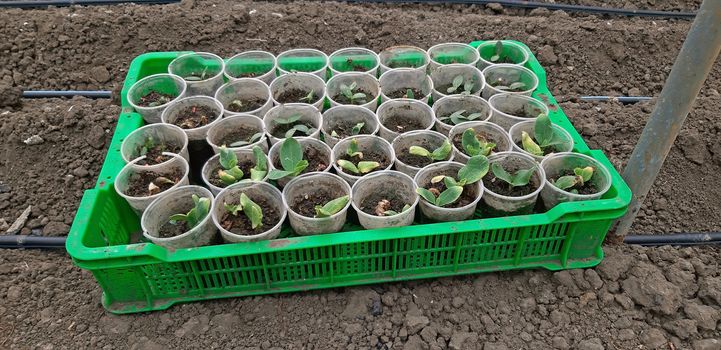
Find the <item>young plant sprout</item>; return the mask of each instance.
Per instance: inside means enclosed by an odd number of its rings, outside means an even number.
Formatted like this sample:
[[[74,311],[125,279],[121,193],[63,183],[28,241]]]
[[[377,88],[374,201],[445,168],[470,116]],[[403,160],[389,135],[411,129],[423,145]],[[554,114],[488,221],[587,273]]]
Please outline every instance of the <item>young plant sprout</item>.
[[[149,183],[148,187],[148,191],[149,195],[153,195],[161,192],[161,188],[160,186],[165,184],[174,185],[176,182],[166,177],[160,176],[155,179]]]
[[[310,136],[316,130],[303,124],[298,124],[292,126],[285,134],[285,138],[292,137],[296,132],[300,132],[308,136]],[[299,121],[302,116],[301,114],[295,114],[285,118],[276,118],[273,122],[278,125],[289,125]]]
[[[438,119],[448,124],[456,125],[468,121],[472,121],[477,119],[483,115],[483,113],[472,113],[466,116],[464,114],[467,110],[459,110],[449,115]]]
[[[470,158],[465,166],[458,171],[458,181],[450,176],[441,175],[431,178],[431,186],[442,182],[446,189],[441,193],[435,186],[428,189],[420,187],[416,189],[417,193],[427,201],[439,207],[443,207],[453,203],[460,198],[465,185],[469,185],[481,180],[488,171],[489,167],[488,159],[482,155],[478,155]]]
[[[410,154],[429,158],[432,161],[438,161],[445,160],[448,156],[452,150],[452,146],[448,140],[445,140],[443,144],[439,147],[432,151],[429,151],[422,147],[418,146],[409,146],[409,152]]]
[[[303,159],[303,151],[299,142],[295,139],[291,137],[287,137],[283,142],[280,149],[280,160],[283,170],[273,169],[269,174],[269,178],[273,180],[277,180],[288,176],[293,177],[299,174],[308,167],[309,163],[308,161]]]
[[[512,174],[506,171],[501,164],[497,163],[493,163],[491,166],[491,170],[494,176],[499,179],[505,182],[509,185],[509,188],[516,187],[521,187],[527,185],[529,182],[531,177],[534,172],[534,168],[528,169],[521,169]]]
[[[498,61],[500,61],[503,54],[503,44],[501,40],[498,40],[495,45],[495,53],[490,59],[491,62],[496,63],[502,63]]]
[[[594,173],[594,167],[589,166],[582,168],[574,168],[574,175],[568,175],[559,177],[555,182],[551,181],[554,185],[560,189],[576,194],[578,194],[578,190],[573,187],[581,187],[587,182],[591,179]]]
[[[463,90],[460,94],[470,94],[473,88],[474,84],[472,79],[465,80],[462,75],[457,75],[453,80],[451,86],[447,88],[447,93],[453,93],[457,92],[459,88],[463,85]]]
[[[178,223],[183,222],[187,224],[187,230],[191,229],[198,225],[207,215],[209,211],[211,200],[205,197],[201,198],[193,193],[192,198],[194,203],[194,207],[190,211],[185,214],[176,214],[172,215],[169,219],[169,223],[173,225],[177,225]]]
[[[353,127],[351,131],[351,135],[354,136],[360,134],[361,131],[365,124],[364,122],[359,122],[361,123],[358,123]],[[331,136],[337,138],[339,138],[340,137],[338,133],[334,130],[331,132]]]
[[[250,199],[245,193],[241,193],[239,203],[235,205],[224,203],[224,207],[226,211],[230,214],[234,216],[238,216],[239,212],[243,212],[250,221],[252,229],[256,229],[262,226],[262,221],[263,215],[261,207]]]
[[[556,134],[553,129],[552,124],[548,116],[544,114],[540,114],[536,119],[534,126],[534,135],[533,139],[526,131],[522,131],[522,146],[525,151],[536,156],[541,156],[545,155],[547,148],[563,143],[563,141]]]
[[[353,82],[350,86],[343,84],[340,85],[340,90],[341,94],[345,96],[349,100],[350,104],[362,104],[366,103],[366,94],[361,92],[354,92],[357,86],[357,82]]]
[[[187,81],[200,81],[208,79],[207,75],[207,71],[208,67],[205,67],[201,73],[200,74],[194,73],[189,74],[189,75],[183,78]]]
[[[467,128],[462,135],[462,146],[465,152],[470,156],[475,156],[479,155],[488,156],[496,146],[496,144],[492,142],[486,141],[486,139],[482,137],[479,139],[474,129],[470,128]]]
[[[349,196],[346,195],[341,197],[334,199],[328,202],[324,206],[316,205],[315,208],[316,213],[315,216],[317,218],[324,218],[329,217],[337,213],[345,207],[349,200]]]
[[[412,89],[408,88],[406,91],[405,98],[411,99],[415,99],[414,94]]]
[[[499,90],[514,92],[520,92],[525,90],[526,84],[522,82],[514,82],[509,84],[503,77],[500,77],[490,83],[493,87]]]
[[[151,137],[147,137],[143,143],[139,148],[138,152],[140,156],[144,156],[151,150],[156,147],[155,140]],[[165,145],[161,143],[158,148],[160,153],[164,152],[165,148]]]
[[[411,208],[411,205],[407,204],[404,205],[400,213],[389,209],[391,205],[390,201],[384,199],[377,203],[379,204],[375,207],[375,212],[376,216],[394,216],[406,211]]]
[[[245,175],[242,170],[237,166],[238,162],[237,155],[232,151],[223,146],[220,149],[219,163],[223,169],[218,170],[218,176],[225,185],[230,185],[240,181]],[[250,169],[250,179],[254,181],[262,181],[267,172],[267,165],[261,148],[257,146],[253,147],[253,152],[255,160],[255,166]]]
[[[375,161],[359,161],[357,165],[352,162],[347,160],[340,159],[336,162],[341,168],[354,174],[365,174],[370,172],[380,166],[380,163]],[[358,150],[358,144],[356,139],[353,139],[347,149],[346,154],[351,158],[363,159],[363,153]]]
[[[305,101],[308,103],[310,103],[314,101],[314,97],[315,93],[314,90],[311,89],[308,94],[304,97],[299,100],[301,101]]]
[[[264,134],[263,132],[260,132],[253,134],[249,139],[245,140],[241,140],[234,142],[229,145],[229,147],[240,147],[252,144],[258,141]]]
[[[243,102],[239,99],[238,99],[231,101],[228,105],[228,110],[234,111],[238,111],[243,110],[244,104],[243,106]]]

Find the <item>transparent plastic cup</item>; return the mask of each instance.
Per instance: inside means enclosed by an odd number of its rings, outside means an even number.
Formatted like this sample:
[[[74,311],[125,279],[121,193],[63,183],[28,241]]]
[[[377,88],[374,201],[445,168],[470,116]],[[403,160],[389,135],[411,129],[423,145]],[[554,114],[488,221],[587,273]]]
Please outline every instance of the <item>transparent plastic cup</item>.
[[[281,192],[277,188],[266,182],[262,182],[248,181],[246,182],[239,182],[225,188],[216,196],[213,210],[211,211],[213,223],[219,230],[224,241],[228,243],[248,242],[274,239],[280,235],[283,224],[287,215]],[[258,234],[250,235],[243,235],[234,233],[225,229],[221,225],[222,219],[226,213],[225,204],[238,204],[241,193],[245,193],[250,199],[257,203],[261,199],[265,201],[277,211],[280,215],[279,221],[273,226]],[[240,211],[238,215],[246,215]]]
[[[215,98],[207,96],[191,96],[176,101],[172,103],[165,109],[161,115],[161,120],[163,123],[175,125],[179,115],[179,113],[188,108],[195,106],[206,106],[216,111],[216,114],[208,116],[208,122],[206,125],[194,128],[182,128],[190,141],[201,140],[205,139],[208,131],[213,125],[218,123],[221,119],[223,114],[223,105]]]
[[[316,75],[308,73],[297,73],[290,73],[282,75],[274,80],[270,85],[271,97],[273,100],[273,105],[283,104],[276,99],[287,91],[300,90],[308,93],[312,90],[314,99],[311,104],[319,110],[322,110],[325,101],[326,91],[325,81]],[[291,103],[308,103],[308,101],[296,101]]]
[[[521,142],[522,136],[522,132],[525,131],[533,138],[535,138],[535,120],[530,120],[524,122],[518,123],[510,128],[509,132],[513,145],[513,150],[517,152],[523,153],[533,157],[538,162],[539,162],[549,155],[542,156],[538,156],[530,154],[517,144]],[[571,136],[566,130],[555,124],[552,124],[552,128],[557,137],[563,142],[554,146],[556,152],[569,152],[573,150],[574,144],[573,138]]]
[[[503,93],[519,94],[529,96],[535,91],[539,83],[537,76],[529,69],[517,65],[509,64],[499,64],[486,67],[483,71],[486,83],[481,96],[487,99],[496,94]],[[515,91],[501,90],[494,87],[500,79],[509,86],[514,83],[524,83],[523,87],[519,88],[520,91]]]
[[[467,116],[474,113],[482,113],[482,115],[473,121],[488,121],[492,115],[492,110],[488,102],[479,96],[473,95],[453,95],[442,97],[434,103],[432,108],[435,116],[435,130],[449,136],[450,130],[455,126],[448,120],[441,121],[440,119],[461,110],[465,110],[464,115]]]
[[[142,116],[146,123],[160,123],[163,110],[173,101],[183,98],[186,94],[187,85],[184,79],[180,76],[169,74],[155,74],[141,79],[132,85],[128,91],[127,96],[127,100],[134,110]],[[141,98],[152,92],[155,92],[169,95],[174,97],[173,99],[164,104],[156,106],[139,106]]]
[[[229,82],[241,78],[256,78],[270,85],[275,78],[277,63],[276,57],[272,53],[265,51],[255,50],[242,52],[231,57],[225,64],[224,75]]]
[[[612,183],[611,175],[607,168],[602,164],[596,160],[588,156],[582,154],[570,152],[563,152],[548,155],[540,164],[546,175],[546,181],[541,193],[544,205],[548,210],[563,202],[593,200],[601,198],[609,189]],[[594,173],[589,182],[597,189],[597,192],[590,194],[577,194],[562,190],[551,183],[550,180],[556,181],[561,176],[573,174],[575,168],[584,168],[588,166],[593,167]]]
[[[302,138],[296,138],[303,150],[304,158],[307,160],[305,156],[311,148],[321,155],[325,161],[326,166],[321,172],[328,172],[331,168],[332,164],[332,151],[330,147],[321,141],[313,138],[306,137]],[[280,156],[280,150],[282,146],[282,142],[278,142],[271,147],[268,154],[269,164],[269,171],[275,169],[284,170],[280,167],[280,163],[278,160],[277,162],[279,166],[276,168],[276,161]],[[285,177],[280,179],[276,180],[277,185],[282,188],[295,177]],[[312,169],[308,172],[314,172],[319,171],[318,169]]]
[[[318,138],[320,133],[320,127],[322,123],[322,116],[319,110],[312,105],[300,103],[289,103],[276,106],[269,110],[263,119],[267,136],[272,146],[286,137],[282,132],[274,136],[275,130],[278,126],[277,119],[286,119],[296,115],[300,115],[298,122],[302,122],[310,125],[314,130],[309,136],[296,131],[293,137],[303,137]]]
[[[188,143],[188,138],[185,132],[180,128],[174,125],[158,123],[146,125],[135,130],[128,135],[123,141],[121,145],[121,155],[126,164],[142,156],[139,151],[149,137],[153,139],[154,143],[167,144],[180,148],[177,154],[189,162]],[[166,161],[171,161],[171,158]]]
[[[326,172],[313,172],[292,179],[283,189],[283,202],[288,211],[288,215],[291,226],[295,232],[300,235],[311,235],[331,233],[340,231],[345,223],[348,210],[351,204],[352,198],[350,185],[337,175]],[[292,205],[297,202],[303,200],[314,193],[323,188],[337,194],[333,199],[347,195],[351,197],[346,206],[338,212],[330,217],[322,218],[309,217],[301,215],[293,210]]]
[[[339,176],[352,185],[359,179],[370,174],[356,175],[345,171],[336,163],[346,152],[352,141],[356,140],[358,147],[358,151],[367,154],[371,152],[384,154],[388,159],[389,163],[385,168],[377,170],[390,170],[395,160],[395,154],[390,143],[381,137],[373,135],[358,135],[345,138],[341,140],[333,147],[332,152],[333,167]]]
[[[194,52],[181,55],[174,59],[168,66],[169,73],[182,77],[186,81],[187,87],[187,96],[203,95],[208,96],[213,96],[218,88],[223,84],[223,73],[225,66],[223,59],[215,54],[204,52]]]
[[[373,135],[377,134],[380,127],[376,114],[372,111],[364,107],[351,105],[340,105],[326,110],[323,114],[321,130],[325,141],[331,148],[342,138],[333,136],[333,131],[340,125],[347,125],[354,126],[360,123],[365,123],[361,131],[370,130],[368,134]]]
[[[402,227],[412,225],[415,217],[416,207],[419,201],[419,196],[415,190],[416,186],[412,178],[406,174],[396,171],[386,170],[370,174],[358,180],[352,187],[351,193],[352,201],[352,205],[358,215],[359,222],[366,229],[374,229],[392,227]],[[387,197],[383,199],[400,201],[405,205],[411,205],[408,209],[392,216],[380,216],[366,213],[363,209],[363,204],[368,197],[380,193]]]
[[[488,159],[490,164],[496,163],[500,163],[507,172],[514,173],[521,169],[535,169],[534,173],[530,179],[530,183],[536,187],[536,190],[529,194],[517,197],[498,194],[493,192],[487,186],[483,198],[484,204],[491,210],[486,210],[493,216],[500,216],[523,215],[532,213],[536,203],[538,196],[543,188],[546,177],[543,169],[533,158],[526,154],[515,152],[500,152],[489,155]],[[488,174],[493,174],[490,170]]]
[[[189,184],[188,176],[190,171],[188,163],[185,159],[178,155],[166,152],[162,154],[173,158],[171,160],[152,166],[139,166],[136,163],[145,157],[137,158],[124,166],[118,174],[114,182],[114,187],[117,193],[126,200],[139,217],[150,204],[154,200],[162,195],[169,190],[181,186]],[[166,176],[171,174],[175,171],[179,171],[182,175],[180,179],[171,187],[165,191],[149,196],[132,196],[125,193],[129,187],[130,177],[145,173],[152,172],[162,176]]]
[[[462,64],[449,64],[438,67],[431,72],[430,76],[433,82],[434,90],[433,88],[432,97],[434,102],[445,96],[465,94],[465,82],[469,80],[473,81],[473,85],[470,91],[470,95],[480,96],[482,90],[485,85],[485,80],[482,72],[473,66]],[[451,85],[454,80],[458,75],[463,77],[463,84],[457,88],[454,92],[447,92],[447,86]]]
[[[493,123],[486,121],[474,121],[470,122],[464,122],[453,127],[449,133],[449,138],[453,146],[454,151],[455,161],[464,164],[466,164],[470,157],[461,149],[457,147],[455,140],[462,137],[463,132],[469,128],[471,128],[475,130],[477,134],[482,134],[486,137],[487,141],[493,141],[496,145],[496,151],[499,152],[511,151],[513,149],[513,145],[508,133],[499,126]]]
[[[143,231],[143,236],[155,244],[170,249],[177,249],[198,247],[212,244],[218,231],[211,218],[211,213],[213,209],[213,194],[207,189],[200,186],[188,185],[190,186],[182,186],[166,191],[165,195],[154,200],[147,208],[141,218],[141,227]],[[192,195],[196,195],[200,198],[208,198],[211,202],[208,214],[194,227],[177,236],[169,237],[159,237],[160,228],[167,223],[172,215],[179,214],[187,214],[194,206]]]
[[[324,53],[318,50],[301,48],[302,49],[293,49],[285,51],[277,56],[277,61],[278,69],[281,75],[293,72],[306,72],[316,75],[322,79],[326,80],[327,69],[328,65],[328,56]]]
[[[379,53],[379,58],[380,62],[379,69],[379,74],[381,75],[387,71],[392,69],[405,68],[411,68],[421,71],[425,74],[428,65],[430,61],[428,54],[424,49],[418,47],[405,45],[387,47]]]
[[[475,197],[474,201],[462,207],[456,208],[439,207],[421,198],[419,204],[423,215],[432,220],[441,222],[458,221],[466,220],[473,217],[475,213],[476,207],[484,192],[483,182],[479,181],[471,185],[467,185],[463,191],[475,191],[471,194]],[[438,162],[427,166],[421,169],[415,176],[414,181],[417,187],[427,188],[430,184],[432,178],[441,175],[450,176],[456,179],[459,170],[463,167],[463,164],[456,162]]]
[[[231,81],[221,86],[215,94],[215,98],[223,104],[224,108],[224,115],[227,117],[243,114],[251,114],[262,118],[272,106],[272,102],[269,86],[259,79],[251,78],[243,78]],[[234,112],[228,109],[229,105],[236,100],[243,102],[245,100],[256,100],[265,101],[262,106],[251,110],[240,112]]]
[[[208,130],[206,140],[216,154],[219,153],[220,147],[224,145],[223,141],[230,135],[239,130],[245,129],[254,130],[253,134],[258,133],[262,133],[260,139],[253,143],[246,145],[235,147],[230,147],[230,145],[225,145],[228,148],[233,150],[248,149],[252,150],[253,146],[259,146],[266,154],[269,148],[264,124],[262,120],[256,116],[248,114],[239,114],[233,116],[221,119]],[[232,142],[243,141],[241,140],[236,140]]]
[[[479,59],[479,54],[477,50],[468,44],[462,43],[443,43],[432,46],[428,50],[428,54],[430,58],[429,69],[431,73],[441,65],[454,64],[464,64],[474,66],[476,65]]]
[[[366,48],[354,47],[343,48],[336,51],[329,55],[329,67],[333,76],[345,72],[362,72],[370,74],[376,78],[379,65],[379,56],[374,52]]]
[[[507,93],[500,93],[492,96],[488,101],[493,111],[491,121],[508,130],[514,125],[518,123],[530,120],[534,120],[541,114],[548,115],[549,111],[548,107],[542,102],[531,97],[517,94]]]
[[[526,64],[529,58],[529,52],[520,45],[510,41],[505,40],[501,40],[503,48],[501,56],[513,62],[505,62],[508,64],[513,64],[523,66]],[[496,48],[497,40],[493,40],[491,41],[486,41],[479,45],[477,49],[479,53],[479,60],[477,66],[479,69],[483,69],[494,64],[499,64],[503,62],[492,62],[491,59],[496,53]]]
[[[218,195],[222,190],[229,186],[218,186],[213,184],[210,180],[212,176],[212,172],[219,166],[220,154],[217,154],[208,159],[208,160],[203,166],[201,173],[202,179],[203,181],[214,195]],[[250,161],[255,165],[255,157],[253,151],[250,149],[238,149],[233,151],[236,155],[239,164]],[[263,159],[266,163],[266,169],[269,169],[268,157],[264,155]],[[267,182],[269,170],[261,181]],[[252,181],[249,179],[244,179],[243,181]],[[251,174],[246,174],[244,175],[248,176]]]
[[[414,99],[427,103],[433,91],[433,83],[430,77],[422,70],[411,68],[399,68],[389,70],[382,74],[379,81],[381,92],[381,104],[392,99],[387,95],[402,89],[415,89],[422,92],[421,96],[414,96]]]
[[[430,106],[424,102],[418,100],[408,99],[396,99],[386,101],[379,106],[377,112],[378,119],[380,124],[379,135],[391,143],[398,135],[413,130],[390,130],[383,124],[392,117],[396,117],[407,118],[412,120],[416,120],[424,127],[420,130],[428,130],[432,128],[435,120],[435,116]]]
[[[408,154],[410,146],[417,146],[422,147],[431,152],[443,145],[448,138],[444,135],[436,131],[428,130],[415,130],[400,135],[393,140],[392,145],[396,157],[395,164],[395,169],[413,178],[421,168],[410,165],[405,163],[400,159],[402,154]],[[454,157],[452,149],[448,156],[443,161],[452,161]]]
[[[366,103],[358,105],[373,111],[375,111],[378,105],[378,97],[380,94],[380,87],[379,82],[372,74],[357,72],[347,72],[343,73],[339,73],[330,78],[326,86],[326,93],[332,107],[343,105],[335,99],[335,98],[342,93],[341,85],[350,86],[355,83],[357,87],[352,92],[366,91]]]

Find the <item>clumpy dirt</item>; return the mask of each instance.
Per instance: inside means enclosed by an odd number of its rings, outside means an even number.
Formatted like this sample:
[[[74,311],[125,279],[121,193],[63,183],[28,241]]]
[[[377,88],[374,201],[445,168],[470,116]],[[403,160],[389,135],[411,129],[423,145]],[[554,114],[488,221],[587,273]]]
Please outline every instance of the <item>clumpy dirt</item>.
[[[356,165],[361,161],[377,161],[380,165],[366,174],[374,172],[383,170],[389,167],[392,160],[388,157],[386,153],[378,151],[359,150],[363,152],[363,157],[361,158],[357,156],[351,157],[345,153],[341,155],[340,159],[346,160],[351,162]],[[344,169],[340,170],[350,175],[360,176],[365,174],[355,174],[351,172]]]
[[[408,150],[404,150],[403,152],[396,154],[397,159],[404,163],[404,164],[418,168],[422,168],[435,162],[430,158],[422,156],[411,154]],[[433,150],[428,150],[431,151]]]
[[[172,159],[172,156],[166,156],[161,153],[168,152],[178,154],[182,148],[181,146],[166,143],[164,144],[158,144],[148,150],[145,155],[146,158],[140,160],[135,164],[144,165],[155,165]],[[139,155],[143,146],[141,145],[135,153]]]
[[[271,130],[270,134],[278,138],[285,138],[285,134],[291,129],[296,126],[302,125],[308,128],[309,130],[315,127],[309,122],[299,121],[295,123],[275,125]],[[306,136],[301,131],[296,130],[294,136]],[[313,132],[315,132],[311,130]]]
[[[228,111],[235,112],[247,112],[256,110],[262,107],[268,100],[258,99],[247,100],[243,99],[240,104],[229,102],[225,107]]]
[[[391,115],[384,120],[382,124],[388,129],[395,132],[400,133],[416,130],[422,130],[427,127],[417,118],[413,118],[409,116]]]
[[[497,109],[504,113],[514,116],[524,118],[533,119],[537,117],[541,114],[540,109],[538,114],[532,114],[525,109],[527,108],[520,107],[522,108],[514,109],[500,108],[497,106],[495,106]]]
[[[411,98],[408,94],[408,90],[410,89],[412,91],[413,95],[413,99],[417,100],[422,98],[426,95],[420,90],[415,88],[405,87],[406,88],[401,88],[397,90],[387,93],[386,96],[391,99],[407,98]]]
[[[442,208],[460,208],[470,204],[476,199],[476,187],[473,185],[465,185],[463,191],[460,196],[456,201],[445,206]],[[446,184],[442,181],[435,184],[428,184],[425,188],[431,191],[437,197],[446,190]],[[426,199],[421,198],[422,201]]]
[[[254,229],[253,228],[250,220],[242,211],[236,216],[226,213],[221,220],[220,225],[225,229],[233,233],[240,235],[255,235],[260,234],[274,227],[279,222],[281,215],[276,208],[276,207],[263,198],[252,198],[250,199],[260,206],[263,214],[261,221],[262,225]],[[237,202],[228,204],[238,204]]]
[[[353,121],[360,121],[364,119],[351,117],[345,119],[338,122],[328,130],[331,134],[335,130],[338,139],[342,139],[353,135],[353,128],[359,123]],[[372,130],[366,122],[360,130],[358,134],[370,134]]]
[[[385,191],[381,188],[377,188],[375,192],[367,196],[360,204],[359,208],[364,212],[371,215],[382,216],[384,212],[390,210],[401,213],[405,205],[409,205],[413,204],[404,202],[402,198],[391,191]]]
[[[259,132],[263,132],[261,130],[246,126],[242,126],[240,127],[236,127],[233,131],[229,132],[224,135],[215,143],[218,145],[224,145],[228,146],[236,142],[243,141],[249,141],[253,135]]]
[[[305,103],[312,104],[318,101],[319,97],[318,94],[313,93],[313,100],[309,101],[305,99],[310,91],[305,91],[298,89],[289,89],[275,97],[275,100],[280,103]]]
[[[177,116],[173,123],[174,124],[184,129],[192,129],[204,126],[215,119],[219,115],[220,111],[208,106],[189,106],[179,111]]]
[[[300,173],[302,174],[319,171],[320,172],[324,171],[328,166],[329,159],[325,154],[314,147],[304,147],[303,154],[303,159],[308,161],[308,166]],[[283,169],[281,165],[279,157],[275,156],[273,160],[274,167],[277,169]]]
[[[213,169],[210,174],[210,180],[209,178],[210,183],[218,187],[223,188],[227,186],[218,176],[218,171],[223,170],[222,166],[218,164]],[[247,160],[239,160],[237,165],[243,172],[243,179],[250,179],[250,169],[255,166],[254,162]]]
[[[495,177],[490,170],[483,178],[483,183],[486,189],[500,195],[508,196],[513,197],[519,197],[527,195],[535,191],[538,187],[533,184],[533,176],[530,182],[523,186],[511,186],[504,181]]]
[[[299,215],[312,218],[316,216],[315,206],[318,205],[322,206],[326,204],[330,201],[345,195],[341,190],[330,189],[326,187],[319,187],[317,188],[313,188],[312,192],[306,192],[304,196],[297,199],[290,203],[290,208]]]
[[[188,231],[187,222],[183,221],[178,222],[174,223],[167,222],[163,224],[160,228],[158,232],[158,237],[163,238],[168,238],[178,236]]]
[[[462,133],[454,135],[451,141],[456,148],[457,149],[465,154],[467,154],[463,146],[462,141]],[[492,138],[491,135],[483,131],[476,131],[477,138],[480,140],[486,139],[486,142],[492,142],[498,144],[495,139]],[[490,153],[499,151],[495,146]]]
[[[142,197],[154,195],[160,193],[169,189],[177,183],[182,177],[182,172],[178,169],[173,169],[172,173],[160,173],[149,171],[143,171],[132,174],[129,178],[128,187],[125,192],[126,195],[134,197]],[[160,189],[150,190],[148,186],[152,183]],[[171,181],[172,183],[164,181],[157,181],[161,176]]]
[[[344,105],[362,105],[367,103],[373,100],[378,96],[374,96],[370,91],[364,89],[358,88],[353,91],[353,93],[362,93],[367,97],[360,99],[356,99],[351,103],[350,99],[341,93],[338,94],[332,97],[334,101]]]
[[[167,103],[174,99],[176,96],[169,94],[160,93],[155,91],[152,91],[147,94],[143,96],[141,96],[137,103],[138,106],[145,107],[153,107],[162,105]]]

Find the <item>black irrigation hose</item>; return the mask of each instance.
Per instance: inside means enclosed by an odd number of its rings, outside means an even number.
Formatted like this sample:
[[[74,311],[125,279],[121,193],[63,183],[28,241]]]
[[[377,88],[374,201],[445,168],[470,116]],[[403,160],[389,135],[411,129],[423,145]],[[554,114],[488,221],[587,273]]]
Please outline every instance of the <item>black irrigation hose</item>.
[[[624,243],[646,246],[661,246],[665,245],[682,246],[711,245],[721,244],[721,232],[704,232],[702,233],[680,233],[656,235],[629,235],[624,238]]]
[[[65,97],[82,96],[92,98],[112,98],[112,91],[91,91],[79,90],[75,91],[71,90],[67,91],[60,91],[38,90],[33,90],[31,91],[23,91],[22,96],[24,98],[46,98]]]
[[[0,235],[0,248],[50,248],[48,249],[57,248],[65,248],[66,237],[50,237],[26,235]]]
[[[583,101],[597,101],[606,102],[615,100],[621,103],[627,104],[634,103],[651,100],[653,99],[652,97],[622,96],[582,96],[579,98]]]
[[[31,1],[0,1],[0,8],[29,8],[53,6],[60,7],[78,5],[114,5],[132,3],[148,5],[159,4],[167,4],[180,2],[180,0],[100,0],[41,0],[35,1],[29,0]]]

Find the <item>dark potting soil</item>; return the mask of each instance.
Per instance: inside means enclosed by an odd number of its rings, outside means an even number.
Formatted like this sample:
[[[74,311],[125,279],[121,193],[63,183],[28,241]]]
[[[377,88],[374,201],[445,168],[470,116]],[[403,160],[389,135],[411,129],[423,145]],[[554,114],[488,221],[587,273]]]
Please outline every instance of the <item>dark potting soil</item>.
[[[173,172],[162,174],[150,171],[146,171],[135,173],[130,176],[127,190],[125,192],[126,195],[134,197],[145,197],[160,193],[170,188],[181,179],[182,174],[180,169],[173,169]],[[155,180],[160,177],[164,177],[172,181],[174,183],[155,183]],[[152,181],[159,189],[150,194],[148,187]]]
[[[552,146],[541,147],[544,156],[553,153],[562,151],[559,145],[550,145]],[[520,140],[515,143],[519,148],[524,149],[521,140]]]
[[[147,94],[141,97],[136,105],[143,107],[153,107],[162,105],[167,103],[173,100],[176,96],[170,94],[166,94],[154,91],[152,91]]]
[[[338,139],[342,139],[353,135],[352,131],[356,124],[358,124],[357,122],[353,122],[353,120],[359,121],[363,119],[361,118],[350,117],[337,123],[333,128],[329,130],[331,133],[335,130]],[[366,122],[358,134],[370,134],[371,132],[370,128]]]
[[[255,198],[251,197],[250,199],[260,206],[263,214],[261,226],[255,229],[252,228],[251,222],[243,212],[238,212],[238,216],[234,216],[226,212],[221,221],[221,227],[233,233],[241,235],[254,235],[262,233],[274,227],[280,220],[280,214],[275,207],[263,198]],[[237,202],[227,204],[239,204]]]
[[[189,230],[187,227],[187,222],[183,221],[179,221],[174,224],[169,222],[164,223],[160,228],[158,232],[158,238],[165,238],[174,237],[180,235]]]
[[[249,72],[237,74],[237,77],[240,78],[254,78],[258,76],[260,76],[268,72],[266,71],[264,72]]]
[[[155,165],[169,160],[173,157],[161,154],[164,152],[168,152],[178,154],[182,148],[179,146],[167,144],[160,144],[156,145],[147,151],[145,155],[145,158],[137,162],[136,164],[141,165]],[[137,149],[135,154],[140,154],[140,150],[142,149],[142,145]]]
[[[466,152],[462,144],[462,133],[454,135],[452,141],[454,146],[463,153],[466,154]],[[492,142],[498,145],[498,142],[489,134],[485,132],[481,131],[476,131],[477,139],[484,139],[488,142]],[[497,146],[491,150],[491,153],[499,151]]]
[[[400,153],[396,155],[398,159],[405,164],[413,167],[422,168],[433,163],[433,160],[427,157],[410,154],[410,152],[406,149]]]
[[[371,171],[369,173],[386,169],[390,164],[390,160],[386,154],[381,152],[375,151],[362,151],[363,155],[362,159],[356,156],[355,157],[351,157],[347,154],[344,153],[339,159],[341,159],[349,161],[356,165],[361,161],[375,161],[381,164]],[[344,169],[340,169],[346,174],[359,176],[364,174],[355,174]]]
[[[598,188],[591,182],[589,181],[580,186],[577,185],[571,188],[564,190],[565,191],[570,192],[574,189],[578,191],[578,194],[582,195],[586,195],[598,193]],[[575,176],[574,170],[568,170],[563,173],[558,175],[554,180],[555,181],[559,178],[563,176]],[[594,176],[596,175],[594,172]]]
[[[483,183],[485,188],[497,194],[512,197],[519,197],[527,195],[535,191],[537,188],[531,180],[527,185],[522,186],[512,187],[506,182],[495,177],[490,170],[483,178]]]
[[[218,176],[218,171],[223,169],[218,163],[210,173],[209,178],[210,183],[218,187],[223,188],[227,186]],[[250,169],[256,165],[251,161],[247,160],[239,161],[237,165],[243,172],[243,179],[246,179],[250,178]]]
[[[407,116],[392,115],[385,119],[383,123],[384,126],[391,131],[402,133],[415,130],[422,130],[426,128],[420,120]]]
[[[300,173],[303,174],[313,172],[321,172],[325,170],[328,166],[328,160],[324,154],[316,148],[312,147],[305,147],[303,151],[303,159],[307,160],[310,164]],[[279,157],[276,155],[273,160],[274,167],[277,169],[283,169],[280,162]]]
[[[309,91],[304,91],[300,89],[294,88],[295,89],[290,89],[283,92],[276,97],[275,96],[275,100],[280,103],[304,103],[313,104],[319,100],[318,94],[313,93],[313,99],[310,101],[306,101],[308,100],[304,98],[308,95]]]
[[[416,68],[420,66],[420,65],[412,61],[396,60],[390,62],[387,66],[387,67],[392,68]]]
[[[245,100],[238,100],[242,103],[239,105],[231,102],[226,105],[226,109],[232,112],[246,112],[255,110],[261,108],[267,101],[267,100],[256,98],[257,99]]]
[[[204,126],[214,119],[220,114],[220,111],[208,106],[188,106],[178,112],[178,115],[172,124],[174,124],[184,129],[192,129]]]
[[[292,210],[302,216],[313,218],[316,214],[315,210],[315,206],[318,205],[322,206],[334,199],[341,197],[345,195],[341,190],[334,189],[330,189],[326,187],[320,187],[311,189],[302,196],[295,199],[290,205]]]
[[[391,99],[406,98],[411,98],[407,96],[407,90],[410,89],[413,93],[413,98],[418,100],[419,99],[423,98],[425,96],[421,90],[415,88],[405,87],[406,88],[401,88],[391,92],[385,95]]]
[[[503,109],[499,108],[500,111],[507,114],[518,117],[532,119],[537,117],[542,113],[533,114],[527,112],[525,108],[522,107],[517,109],[511,110]]]
[[[270,134],[278,138],[285,138],[286,131],[288,131],[297,125],[303,125],[310,129],[315,127],[311,123],[307,122],[298,122],[289,124],[285,124],[275,125]],[[308,136],[297,130],[293,136]]]
[[[382,213],[386,211],[391,210],[400,213],[406,204],[410,205],[411,203],[405,203],[402,198],[400,198],[391,191],[385,193],[385,191],[381,191],[382,193],[375,192],[366,197],[361,203],[360,208],[362,211],[368,214],[378,216],[383,216]]]
[[[229,147],[232,144],[239,141],[249,141],[251,137],[257,133],[263,131],[244,125],[239,127],[235,127],[233,131],[226,134],[218,140],[217,145],[225,145]]]
[[[349,105],[347,104],[359,105],[363,105],[376,98],[372,93],[364,89],[359,88],[352,92],[357,93],[361,93],[365,94],[365,98],[355,100],[351,104],[351,100],[341,93],[337,94],[331,98],[340,104]]]
[[[364,72],[368,70],[369,69],[360,64],[353,64],[353,60],[349,58],[346,61],[346,63],[350,66],[350,70],[348,71],[363,72]]]
[[[448,205],[444,206],[444,208],[458,208],[463,207],[472,203],[476,199],[475,192],[476,189],[474,185],[465,185],[461,196],[454,202]],[[435,184],[431,184],[425,188],[434,193],[437,198],[440,193],[443,193],[446,189],[445,183],[442,181]],[[422,201],[426,199],[421,198]]]

